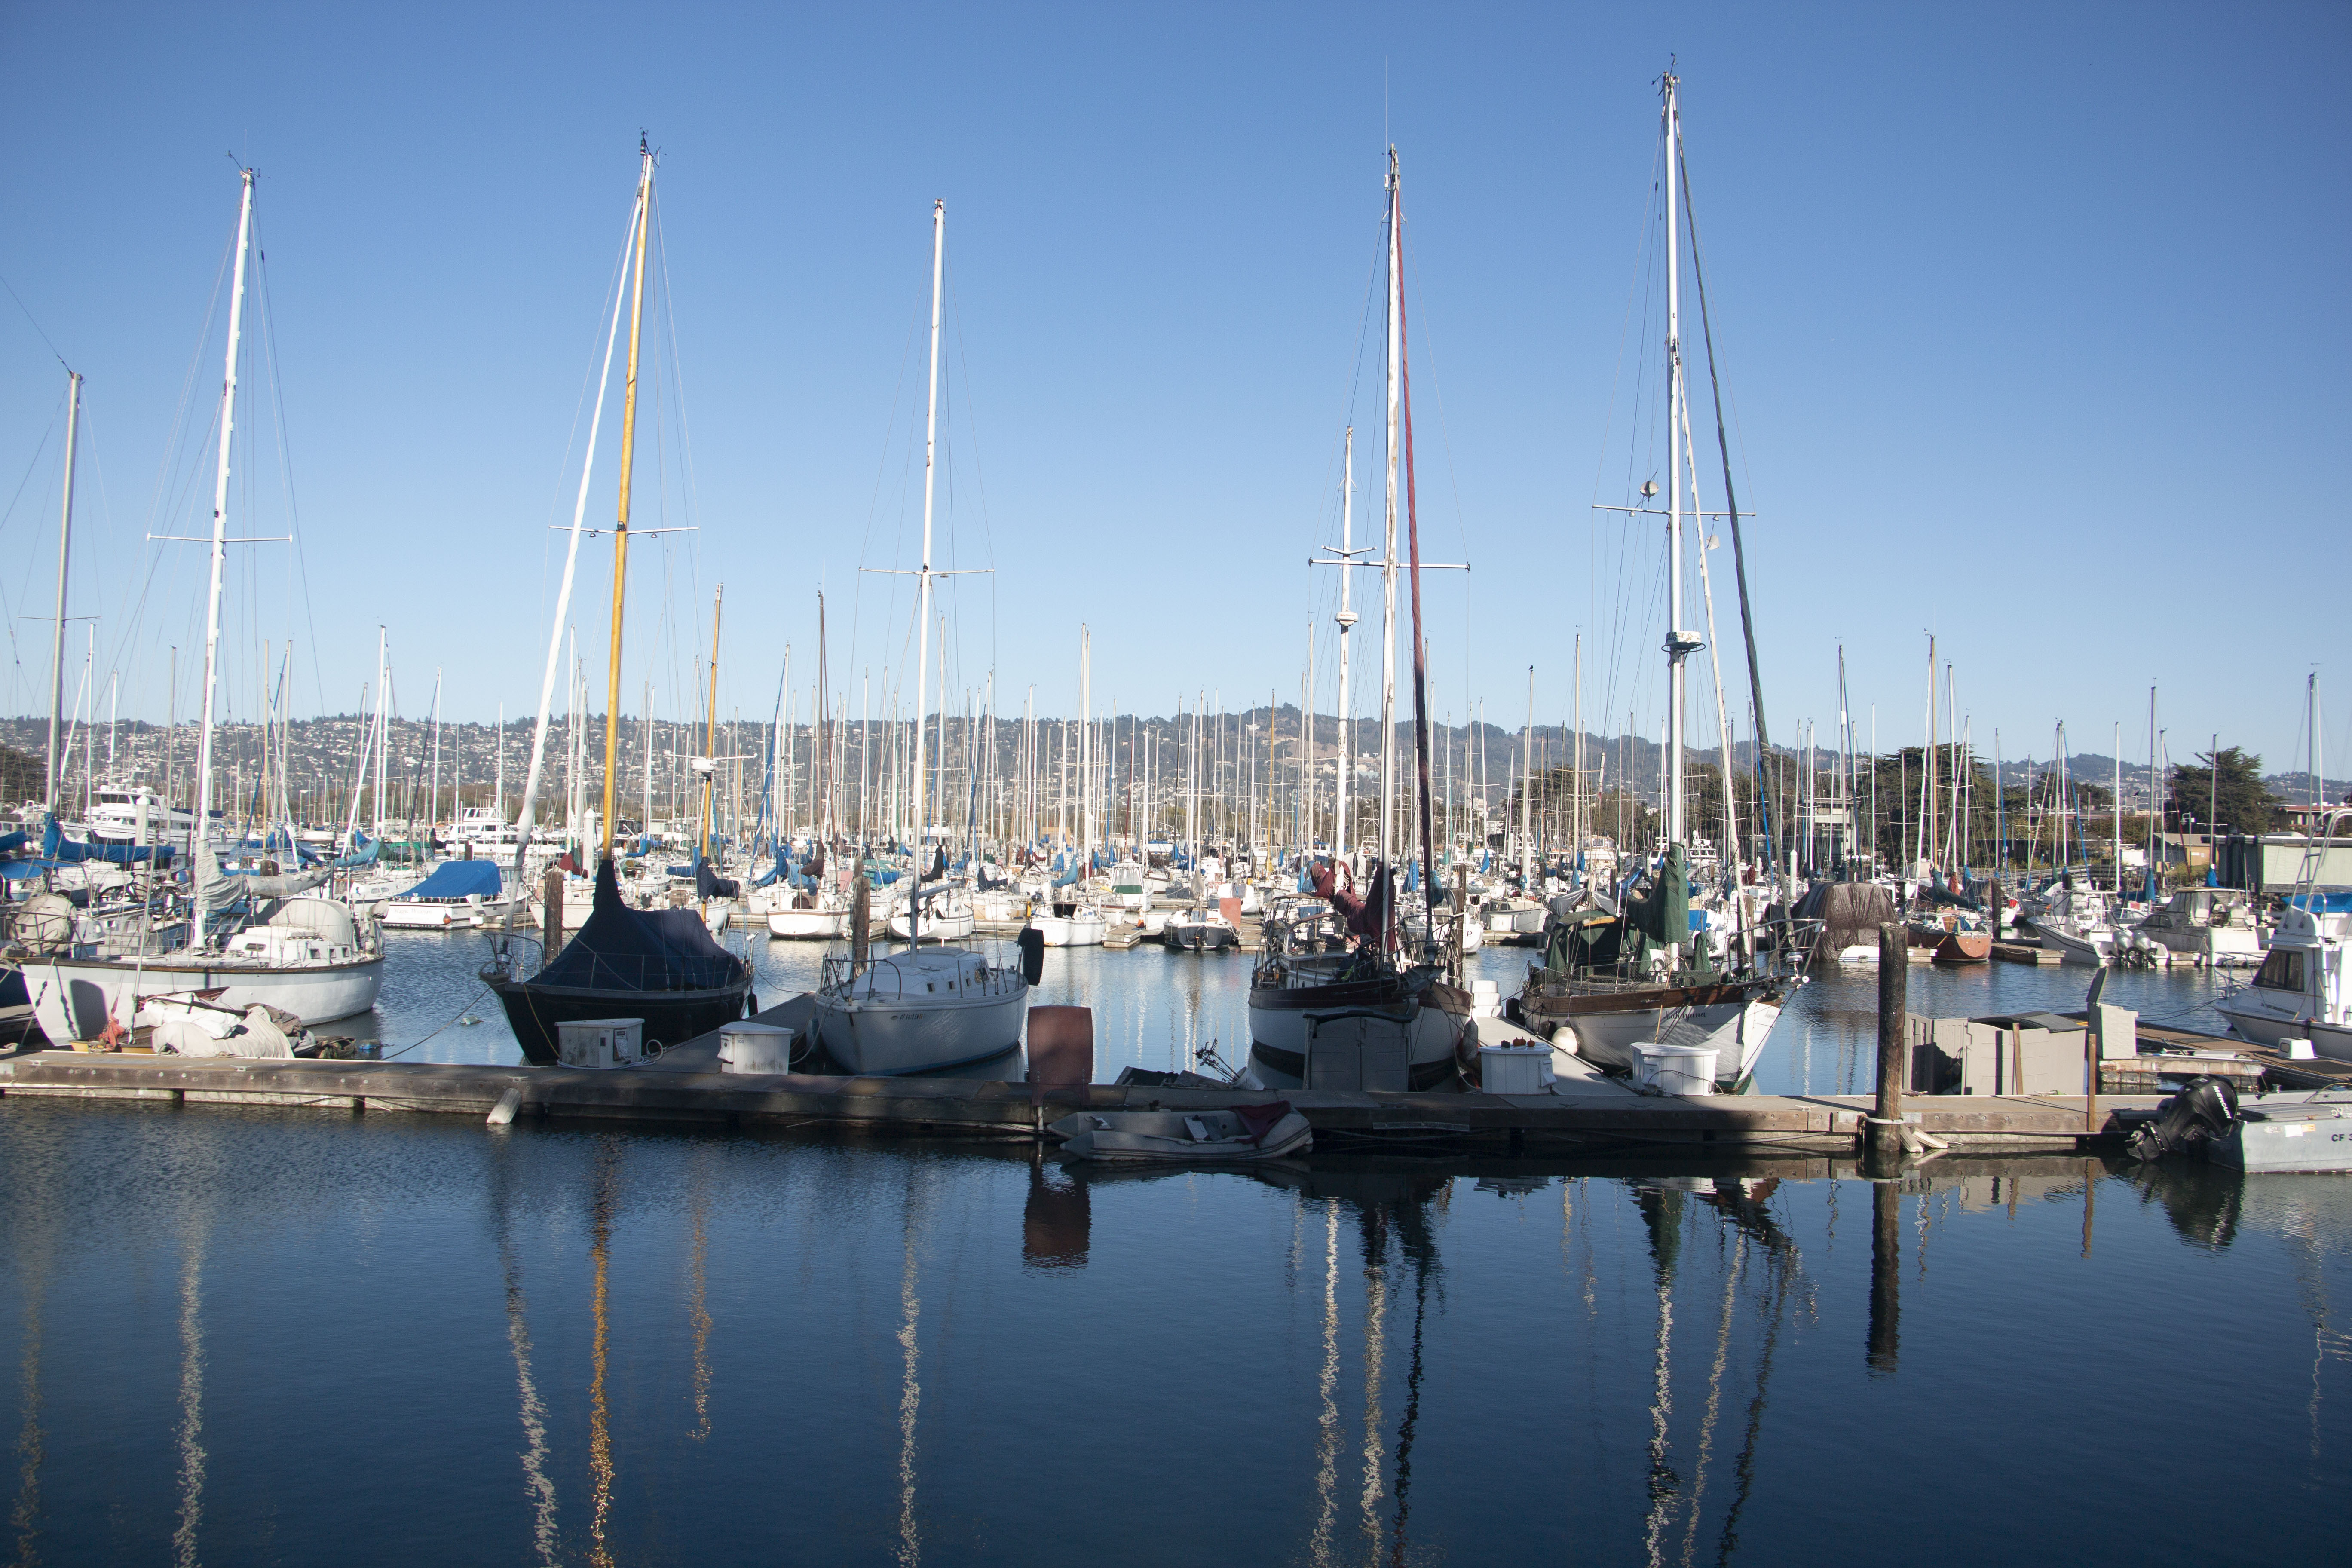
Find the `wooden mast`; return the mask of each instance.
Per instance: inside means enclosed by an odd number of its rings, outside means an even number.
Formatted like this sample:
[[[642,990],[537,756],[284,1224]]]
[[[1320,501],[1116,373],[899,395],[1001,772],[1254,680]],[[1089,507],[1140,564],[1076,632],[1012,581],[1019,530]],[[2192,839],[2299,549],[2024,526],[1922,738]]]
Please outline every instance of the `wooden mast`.
[[[616,519],[611,628],[608,660],[608,691],[605,732],[601,859],[610,862],[613,853],[619,692],[623,651],[624,611],[634,452],[634,435],[640,354],[643,297],[653,161],[648,146],[641,136],[641,167],[637,198],[628,357],[626,362]]]

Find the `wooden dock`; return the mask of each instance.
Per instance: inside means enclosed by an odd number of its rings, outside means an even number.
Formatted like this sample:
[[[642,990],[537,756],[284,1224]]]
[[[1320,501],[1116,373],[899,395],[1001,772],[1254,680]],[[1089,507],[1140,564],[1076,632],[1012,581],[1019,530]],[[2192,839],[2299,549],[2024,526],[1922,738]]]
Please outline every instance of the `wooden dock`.
[[[2264,1082],[2273,1088],[2295,1090],[2352,1088],[2352,1063],[2320,1058],[2299,1059],[2289,1058],[2275,1047],[2256,1045],[2237,1038],[2142,1022],[2136,1026],[2142,1051],[2186,1052],[2193,1058],[2239,1057],[2257,1067]],[[2223,1071],[2221,1076],[2241,1076]]]
[[[1616,1079],[1579,1079],[1560,1094],[1409,1093],[1297,1090],[1276,1093],[1104,1084],[1042,1089],[998,1080],[736,1074],[718,1070],[716,1035],[684,1043],[641,1068],[603,1070],[358,1060],[252,1060],[47,1050],[0,1055],[0,1095],[117,1100],[172,1106],[240,1105],[350,1114],[436,1113],[488,1118],[511,1090],[515,1121],[655,1122],[735,1130],[832,1129],[853,1134],[1037,1139],[1047,1123],[1076,1110],[1212,1109],[1284,1098],[1309,1120],[1323,1148],[1433,1149],[1504,1153],[1657,1150],[1844,1154],[1854,1151],[1874,1101],[1862,1096],[1722,1096],[1686,1100],[1642,1094]],[[2079,1098],[1939,1097],[1906,1098],[1904,1113],[1956,1150],[2068,1152],[2117,1137],[2119,1111],[2154,1107],[2156,1097],[2099,1098],[2094,1128]],[[795,1027],[808,1016],[806,995],[760,1014],[760,1021]]]

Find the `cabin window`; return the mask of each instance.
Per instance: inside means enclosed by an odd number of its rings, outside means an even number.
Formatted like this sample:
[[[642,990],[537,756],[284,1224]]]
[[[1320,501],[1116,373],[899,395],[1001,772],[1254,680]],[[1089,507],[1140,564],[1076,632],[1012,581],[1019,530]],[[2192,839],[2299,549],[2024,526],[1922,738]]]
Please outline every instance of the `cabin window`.
[[[2305,953],[2298,949],[2273,949],[2266,957],[2253,982],[2256,986],[2301,993],[2305,988]]]

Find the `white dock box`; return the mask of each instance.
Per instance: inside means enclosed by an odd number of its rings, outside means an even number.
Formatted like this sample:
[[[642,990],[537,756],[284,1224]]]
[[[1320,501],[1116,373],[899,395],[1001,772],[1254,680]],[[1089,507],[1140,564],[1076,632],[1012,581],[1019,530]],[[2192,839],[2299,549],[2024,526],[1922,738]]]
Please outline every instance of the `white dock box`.
[[[1549,1093],[1553,1077],[1550,1047],[1533,1043],[1525,1045],[1479,1046],[1477,1053],[1482,1089],[1486,1093],[1520,1095]]]
[[[781,1026],[749,1020],[725,1026],[719,1032],[719,1059],[722,1072],[779,1075],[789,1072],[793,1031]]]
[[[1641,1042],[1632,1047],[1635,1059],[1634,1079],[1638,1085],[1666,1094],[1689,1097],[1709,1096],[1716,1092],[1715,1079],[1719,1053],[1717,1048]]]
[[[643,1061],[642,1040],[642,1018],[607,1018],[558,1023],[560,1066],[587,1068],[609,1068],[637,1065]]]

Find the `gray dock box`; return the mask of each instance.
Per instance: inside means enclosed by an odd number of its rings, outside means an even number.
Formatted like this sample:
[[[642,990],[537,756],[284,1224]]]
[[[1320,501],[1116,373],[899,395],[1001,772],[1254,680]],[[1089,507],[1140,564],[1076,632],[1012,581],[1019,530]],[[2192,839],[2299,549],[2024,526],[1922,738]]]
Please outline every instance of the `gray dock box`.
[[[1907,1091],[1914,1094],[2024,1095],[2082,1095],[2084,1091],[2091,1022],[2083,1016],[2038,1013],[1973,1019],[1935,1018],[1912,1014],[1906,1018],[1912,1061]],[[2123,1009],[2101,1008],[2103,1014],[2121,1014],[2121,1019],[2101,1019],[2110,1036],[2130,1037],[2132,1014]]]
[[[1311,1089],[1406,1090],[1409,1087],[1410,1039],[1406,1025],[1391,1017],[1359,1013],[1327,1016],[1309,1015],[1306,1021],[1305,1087]]]

